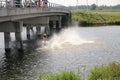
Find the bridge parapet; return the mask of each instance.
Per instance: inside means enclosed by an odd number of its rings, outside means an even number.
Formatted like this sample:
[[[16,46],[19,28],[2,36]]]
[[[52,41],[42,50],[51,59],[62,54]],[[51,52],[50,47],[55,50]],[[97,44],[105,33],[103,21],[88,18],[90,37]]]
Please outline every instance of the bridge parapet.
[[[26,5],[22,6],[20,3],[18,6],[18,3],[16,7],[15,5],[17,4],[14,4],[14,6],[9,4],[4,1],[1,1],[0,4],[0,22],[11,20],[13,20],[13,18],[14,16],[16,21],[18,16],[18,19],[24,18],[22,19],[27,18],[33,17],[44,16],[49,15],[64,14],[68,14],[71,12],[67,9],[68,8],[62,5],[57,4],[48,2],[46,6],[40,6],[37,4],[36,6],[36,4],[33,6],[24,6]],[[3,4],[4,2],[4,6]]]
[[[49,2],[48,1],[46,5],[43,5],[41,2],[40,4],[33,2],[35,3],[31,2],[32,3],[28,2],[30,3],[25,2],[27,3],[22,3],[22,2],[18,4],[17,3],[16,1],[12,2],[9,0],[10,1],[5,0],[7,1],[0,1],[0,8],[9,8],[7,9],[12,8],[49,8],[54,7],[58,8],[67,9],[67,7],[59,4]]]

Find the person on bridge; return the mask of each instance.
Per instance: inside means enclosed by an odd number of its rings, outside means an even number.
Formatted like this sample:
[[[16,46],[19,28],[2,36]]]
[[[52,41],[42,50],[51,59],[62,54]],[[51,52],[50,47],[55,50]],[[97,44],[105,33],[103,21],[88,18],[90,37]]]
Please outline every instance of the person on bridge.
[[[42,0],[42,7],[47,7],[48,0]]]

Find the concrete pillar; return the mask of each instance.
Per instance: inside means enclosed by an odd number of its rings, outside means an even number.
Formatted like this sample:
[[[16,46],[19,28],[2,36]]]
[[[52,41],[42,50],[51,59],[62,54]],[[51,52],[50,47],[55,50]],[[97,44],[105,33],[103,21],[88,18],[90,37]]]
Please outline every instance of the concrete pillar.
[[[41,27],[39,26],[36,27],[36,32],[37,36],[41,36]]]
[[[21,36],[21,32],[15,32],[16,42],[16,46],[18,50],[18,51],[22,51],[23,49],[22,40]]]
[[[53,21],[49,21],[49,23],[50,35],[52,35],[53,29]]]
[[[68,16],[66,15],[65,15],[63,16],[62,17],[62,27],[68,27],[68,22],[69,24],[68,20]]]
[[[23,47],[22,42],[21,33],[23,25],[23,24],[22,20],[21,22],[16,22],[15,21],[14,26],[16,29],[15,33],[16,41],[16,46],[18,50],[19,51],[23,51]]]
[[[30,27],[26,27],[26,29],[27,39],[30,39]]]
[[[62,25],[61,21],[62,17],[60,15],[59,20],[59,29],[63,28],[62,27]]]
[[[33,27],[30,27],[31,30],[33,34],[34,32]]]
[[[48,35],[50,35],[50,28],[48,23],[45,27],[45,33]]]
[[[11,50],[9,42],[10,42],[10,32],[4,32],[4,38],[5,50],[7,52]]]
[[[56,21],[54,19],[53,24],[53,32],[56,32]]]

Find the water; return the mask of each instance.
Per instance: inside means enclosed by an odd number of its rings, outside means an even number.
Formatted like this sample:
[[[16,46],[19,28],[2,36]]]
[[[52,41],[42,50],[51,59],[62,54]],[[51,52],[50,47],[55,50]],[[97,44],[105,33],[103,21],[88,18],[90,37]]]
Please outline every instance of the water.
[[[49,43],[49,45],[43,48],[39,47],[41,43],[41,40],[34,40],[34,36],[32,41],[26,41],[26,37],[27,36],[23,35],[24,45],[23,43],[25,49],[24,53],[5,53],[7,54],[6,56],[3,49],[4,47],[3,42],[4,44],[3,37],[3,33],[0,33],[0,59],[0,80],[37,80],[40,73],[44,73],[51,72],[56,73],[62,70],[69,70],[73,71],[78,72],[79,67],[81,71],[80,76],[86,77],[89,73],[92,68],[97,65],[107,64],[114,61],[120,62],[120,53],[119,55],[120,49],[120,36],[119,38],[120,32],[120,26],[104,26],[100,27],[77,27],[69,28],[64,30],[59,34],[54,34],[54,36],[48,41]],[[11,34],[12,38],[12,41],[14,41],[14,34],[15,33]],[[26,32],[24,30],[23,34]]]

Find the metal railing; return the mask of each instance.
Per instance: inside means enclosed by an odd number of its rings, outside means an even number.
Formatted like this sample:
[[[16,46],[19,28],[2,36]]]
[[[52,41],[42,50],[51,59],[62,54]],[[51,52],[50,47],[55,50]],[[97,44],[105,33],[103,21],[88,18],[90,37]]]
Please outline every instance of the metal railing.
[[[45,3],[41,2],[42,3],[34,2],[29,2],[31,1],[27,2],[29,1],[23,2],[13,1],[9,1],[5,0],[7,1],[0,1],[0,8],[9,8],[7,9],[12,8],[59,8],[63,9],[68,10],[67,7],[66,7],[62,5],[49,2]]]
[[[0,8],[2,8],[6,7],[6,1],[0,1]]]

